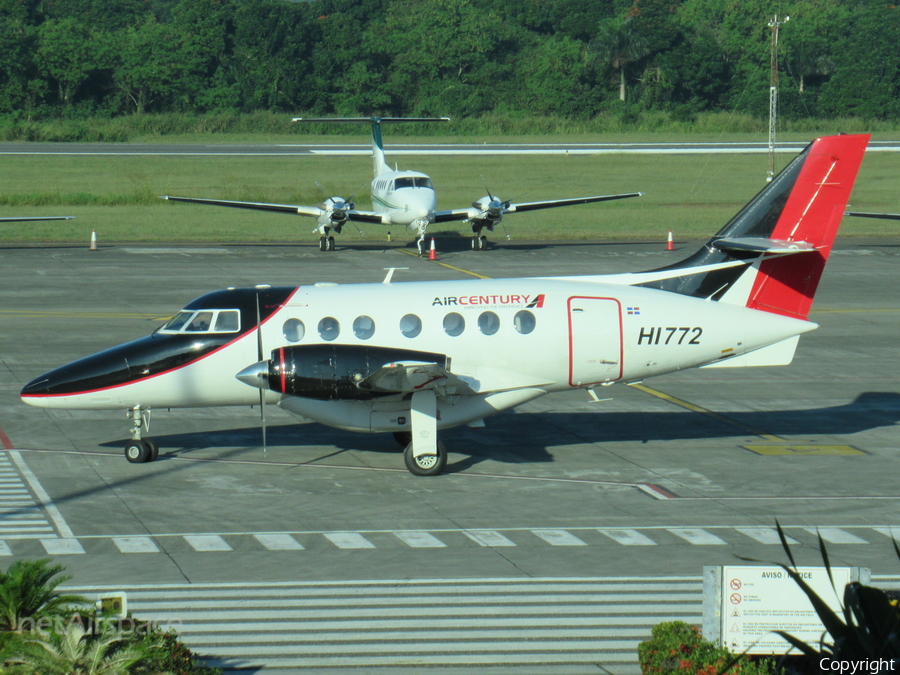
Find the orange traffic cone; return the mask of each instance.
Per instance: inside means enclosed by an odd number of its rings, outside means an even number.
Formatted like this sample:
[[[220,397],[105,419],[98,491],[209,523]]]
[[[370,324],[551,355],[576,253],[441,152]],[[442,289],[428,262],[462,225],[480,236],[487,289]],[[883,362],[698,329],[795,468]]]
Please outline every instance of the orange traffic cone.
[[[672,231],[670,230],[668,233],[668,239],[666,249],[668,251],[674,251],[675,249],[673,239]]]
[[[431,261],[437,261],[437,255],[435,245],[435,241],[432,237],[428,259]]]
[[[95,230],[92,230],[92,234],[91,236],[89,250],[92,251],[98,251],[97,244],[97,238]]]

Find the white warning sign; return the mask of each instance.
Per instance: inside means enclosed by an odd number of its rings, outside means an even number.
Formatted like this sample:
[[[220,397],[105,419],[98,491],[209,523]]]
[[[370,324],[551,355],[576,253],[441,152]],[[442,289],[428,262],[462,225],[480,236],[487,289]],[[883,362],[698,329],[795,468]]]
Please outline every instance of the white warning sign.
[[[734,567],[724,566],[722,572],[721,641],[733,651],[746,651],[751,654],[784,654],[792,645],[772,631],[781,630],[809,643],[818,643],[825,629],[806,595],[795,581],[780,567],[764,567],[760,566]],[[805,582],[835,611],[839,613],[845,585],[851,581],[851,568],[832,568],[833,588],[825,567],[806,567],[796,569]]]

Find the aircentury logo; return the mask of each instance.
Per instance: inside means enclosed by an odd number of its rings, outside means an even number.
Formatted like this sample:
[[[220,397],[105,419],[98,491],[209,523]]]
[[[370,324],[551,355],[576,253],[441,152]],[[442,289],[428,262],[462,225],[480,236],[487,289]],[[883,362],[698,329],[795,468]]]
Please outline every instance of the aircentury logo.
[[[458,296],[435,297],[431,306],[523,306],[527,308],[543,308],[545,294],[531,295],[507,294],[498,294],[496,295],[480,295]]]

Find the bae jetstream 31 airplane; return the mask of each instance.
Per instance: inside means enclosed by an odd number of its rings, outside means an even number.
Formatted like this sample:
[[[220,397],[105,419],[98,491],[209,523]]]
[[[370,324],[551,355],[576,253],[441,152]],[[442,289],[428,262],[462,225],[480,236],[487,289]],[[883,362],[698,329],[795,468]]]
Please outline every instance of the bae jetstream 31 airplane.
[[[161,199],[192,203],[288,213],[318,218],[318,226],[312,231],[320,234],[319,250],[334,251],[335,241],[332,232],[339,234],[347,221],[363,222],[405,226],[417,233],[419,254],[424,256],[426,230],[430,224],[462,220],[471,224],[473,233],[472,250],[485,250],[487,245],[483,230],[493,231],[505,214],[572,205],[621,199],[640,196],[642,192],[522,203],[507,202],[489,194],[472,203],[470,208],[445,211],[437,211],[436,192],[431,178],[422,172],[393,170],[386,164],[381,132],[381,124],[395,122],[444,122],[450,118],[294,118],[294,122],[362,122],[371,124],[374,168],[374,178],[370,186],[374,211],[357,210],[352,200],[333,196],[317,206],[307,206],[233,201],[167,196]]]
[[[20,393],[24,402],[47,409],[129,409],[133,422],[132,439],[125,444],[126,459],[136,463],[155,459],[159,448],[141,434],[146,410],[158,408],[275,404],[294,414],[334,427],[361,432],[391,432],[405,446],[404,461],[414,475],[437,475],[444,469],[448,457],[437,431],[460,425],[483,426],[485,418],[555,391],[640,382],[646,378],[688,368],[785,365],[791,362],[800,335],[818,327],[807,317],[870,136],[842,135],[816,139],[697,252],[680,262],[652,271],[628,274],[391,283],[390,274],[382,283],[243,288],[216,291],[197,298],[151,335],[62,366],[29,382]]]

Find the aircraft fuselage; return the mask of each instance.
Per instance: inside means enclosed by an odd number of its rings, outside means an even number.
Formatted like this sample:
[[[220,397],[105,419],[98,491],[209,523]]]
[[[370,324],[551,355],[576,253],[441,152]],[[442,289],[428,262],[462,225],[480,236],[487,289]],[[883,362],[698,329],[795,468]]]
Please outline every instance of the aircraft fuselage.
[[[638,381],[647,377],[733,358],[815,328],[815,324],[755,310],[647,289],[604,282],[601,276],[593,280],[560,278],[305,286],[265,290],[282,301],[263,318],[261,339],[263,359],[277,350],[321,345],[334,362],[367,346],[445,355],[454,373],[475,395],[442,398],[438,405],[438,428],[468,423],[544,394],[574,388]],[[36,379],[22,391],[25,402],[46,408],[89,409],[254,405],[260,392],[235,378],[240,371],[258,360],[258,335],[249,301],[256,289],[235,289],[201,296],[184,311],[224,313],[235,310],[246,324],[233,333],[165,330],[69,364]],[[330,399],[327,390],[300,397],[266,389],[266,401],[332,426],[358,431],[384,432],[409,429],[408,404],[401,395]]]

